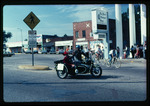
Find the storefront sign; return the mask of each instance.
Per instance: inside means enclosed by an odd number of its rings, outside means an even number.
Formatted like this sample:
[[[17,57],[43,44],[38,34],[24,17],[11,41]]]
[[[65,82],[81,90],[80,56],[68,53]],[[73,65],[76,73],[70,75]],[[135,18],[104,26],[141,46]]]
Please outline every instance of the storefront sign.
[[[42,35],[37,35],[36,38],[38,44],[41,44],[42,42]]]
[[[57,41],[55,42],[55,46],[72,46],[73,41],[71,40],[72,41],[68,40],[70,41]]]
[[[103,25],[107,25],[107,12],[105,11],[100,10],[98,11],[97,12],[97,24]]]

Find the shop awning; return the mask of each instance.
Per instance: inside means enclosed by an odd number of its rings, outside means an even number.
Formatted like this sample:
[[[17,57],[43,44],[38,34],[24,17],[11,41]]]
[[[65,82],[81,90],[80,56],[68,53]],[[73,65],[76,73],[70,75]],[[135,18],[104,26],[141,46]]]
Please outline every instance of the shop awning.
[[[88,45],[88,42],[76,42],[76,45]]]
[[[66,41],[57,41],[55,42],[55,46],[72,46],[73,40],[70,40]]]

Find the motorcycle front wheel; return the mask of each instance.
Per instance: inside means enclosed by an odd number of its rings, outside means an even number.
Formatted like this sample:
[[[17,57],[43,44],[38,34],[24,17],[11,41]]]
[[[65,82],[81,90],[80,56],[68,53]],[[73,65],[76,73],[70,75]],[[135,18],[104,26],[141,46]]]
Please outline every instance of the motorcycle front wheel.
[[[102,68],[98,65],[95,66],[94,65],[91,71],[91,75],[96,78],[100,78],[102,74]]]
[[[57,72],[57,76],[61,79],[65,79],[68,75],[68,69],[64,64],[64,69],[62,70],[56,70]]]

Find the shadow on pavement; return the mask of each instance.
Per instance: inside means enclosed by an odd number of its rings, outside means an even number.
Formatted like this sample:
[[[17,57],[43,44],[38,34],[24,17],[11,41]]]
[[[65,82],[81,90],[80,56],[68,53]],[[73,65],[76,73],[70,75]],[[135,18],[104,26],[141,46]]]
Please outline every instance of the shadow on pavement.
[[[96,78],[91,75],[89,75],[83,74],[85,75],[80,75],[72,76],[68,76],[67,79],[98,79],[103,80],[111,78],[112,79],[116,79],[124,76],[120,76],[108,75],[103,75],[99,78]]]

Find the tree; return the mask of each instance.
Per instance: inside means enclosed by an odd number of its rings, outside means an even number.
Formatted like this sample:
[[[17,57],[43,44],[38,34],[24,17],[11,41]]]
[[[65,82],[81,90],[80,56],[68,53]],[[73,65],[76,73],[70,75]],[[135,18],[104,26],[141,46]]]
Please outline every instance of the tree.
[[[57,34],[54,34],[54,37],[58,37]]]
[[[6,31],[3,31],[3,43],[5,43],[9,40],[7,39],[12,37],[12,36],[11,32],[6,33]]]
[[[67,37],[67,34],[65,34],[64,37]]]
[[[24,39],[24,41],[28,41],[28,39]]]

